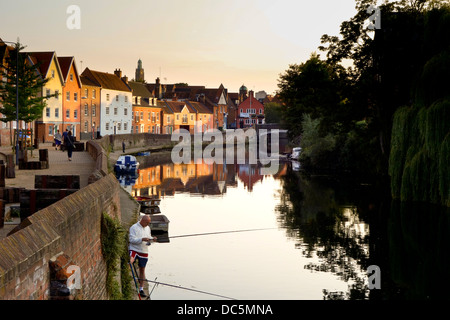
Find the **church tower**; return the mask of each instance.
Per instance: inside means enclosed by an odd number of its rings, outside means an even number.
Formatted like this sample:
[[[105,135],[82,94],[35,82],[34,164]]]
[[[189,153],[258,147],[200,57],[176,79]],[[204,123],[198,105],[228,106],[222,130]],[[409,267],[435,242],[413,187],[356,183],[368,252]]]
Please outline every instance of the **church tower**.
[[[138,68],[137,66],[135,77],[135,81],[140,82],[144,82],[144,69],[142,67],[142,62],[140,58],[138,61]]]

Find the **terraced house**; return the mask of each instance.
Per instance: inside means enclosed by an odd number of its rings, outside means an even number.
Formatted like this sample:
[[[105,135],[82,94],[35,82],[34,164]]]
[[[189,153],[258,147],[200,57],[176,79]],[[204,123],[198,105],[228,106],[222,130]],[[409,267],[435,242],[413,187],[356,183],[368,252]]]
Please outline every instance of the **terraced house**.
[[[161,107],[157,105],[157,100],[147,88],[145,84],[141,82],[129,81],[128,85],[132,90],[132,97],[133,119],[131,133],[141,133],[145,132],[158,134],[163,133],[161,129],[162,111]]]
[[[85,76],[80,75],[80,79],[82,84],[81,91],[81,102],[80,119],[81,131],[80,133],[81,139],[93,139],[97,138],[100,133],[100,96],[101,86],[96,82],[92,80]]]
[[[43,79],[48,78],[49,80],[42,89],[42,96],[50,97],[46,100],[47,106],[44,108],[42,118],[35,121],[35,137],[41,142],[53,142],[55,130],[61,129],[63,121],[62,112],[63,111],[62,106],[63,99],[62,95],[64,83],[63,77],[56,53],[54,52],[28,52],[27,54],[30,63],[37,66],[37,71]]]
[[[124,134],[131,133],[132,119],[133,114],[132,105],[132,90],[126,83],[126,79],[122,79],[122,74],[120,70],[115,70],[114,74],[96,71],[87,68],[83,71],[82,75],[100,87],[100,128],[99,133],[101,136],[115,134]]]
[[[81,86],[82,86],[78,71],[76,66],[74,57],[58,57],[58,60],[62,74],[64,84],[62,91],[62,120],[61,133],[66,129],[72,132],[72,135],[79,141],[81,137],[80,122],[81,90]]]

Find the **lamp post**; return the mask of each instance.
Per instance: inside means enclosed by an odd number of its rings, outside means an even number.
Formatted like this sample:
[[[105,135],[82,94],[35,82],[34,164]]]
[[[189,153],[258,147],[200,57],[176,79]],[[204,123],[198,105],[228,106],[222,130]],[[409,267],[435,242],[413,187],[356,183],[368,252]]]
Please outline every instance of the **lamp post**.
[[[6,43],[13,44],[16,46],[16,165],[18,165],[18,161],[19,141],[18,143],[19,137],[19,91],[18,87],[19,87],[18,83],[19,69],[19,43],[11,42],[2,40],[2,42]]]

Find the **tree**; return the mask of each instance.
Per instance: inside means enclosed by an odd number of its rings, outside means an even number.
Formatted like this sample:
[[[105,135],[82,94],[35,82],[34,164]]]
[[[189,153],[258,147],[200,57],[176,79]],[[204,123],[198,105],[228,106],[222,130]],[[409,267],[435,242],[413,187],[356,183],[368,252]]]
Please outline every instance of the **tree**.
[[[323,118],[322,123],[330,125],[332,117],[335,117],[338,113],[338,107],[341,101],[339,86],[338,84],[340,77],[337,70],[333,65],[321,60],[317,54],[313,53],[308,61],[299,65],[295,64],[290,65],[288,70],[281,74],[278,85],[280,89],[278,92],[280,99],[285,103],[284,118],[290,133],[294,137],[300,135],[302,130],[301,123],[303,119],[303,114],[308,114],[313,118]]]
[[[5,117],[0,120],[5,123],[16,120],[17,116],[16,107],[16,75],[18,69],[18,99],[19,105],[18,120],[29,123],[41,117],[43,111],[46,106],[46,99],[55,95],[47,96],[42,96],[42,89],[48,81],[48,79],[43,79],[41,75],[37,72],[38,65],[31,63],[26,54],[19,52],[25,48],[19,43],[17,43],[14,50],[6,57],[5,62],[2,66],[6,71],[6,76],[1,80],[0,91],[0,97],[2,101],[2,105],[0,111]],[[19,51],[18,55],[15,53]]]

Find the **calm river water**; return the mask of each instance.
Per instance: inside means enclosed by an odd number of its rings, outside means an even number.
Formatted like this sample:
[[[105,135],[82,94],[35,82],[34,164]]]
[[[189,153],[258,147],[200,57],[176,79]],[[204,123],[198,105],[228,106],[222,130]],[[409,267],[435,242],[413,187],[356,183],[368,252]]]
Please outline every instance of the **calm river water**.
[[[448,299],[450,250],[450,212],[433,206],[403,205],[394,202],[369,185],[318,176],[307,176],[289,162],[281,163],[277,174],[263,176],[257,165],[179,164],[168,163],[141,169],[139,177],[128,188],[132,195],[158,195],[161,199],[160,210],[170,221],[168,234],[155,236],[169,237],[169,241],[151,244],[146,275],[148,279],[180,287],[149,285],[152,300],[203,300],[232,298],[242,300],[403,299]],[[367,274],[368,266],[378,266],[378,272]],[[369,289],[369,279],[371,285],[379,288]]]

